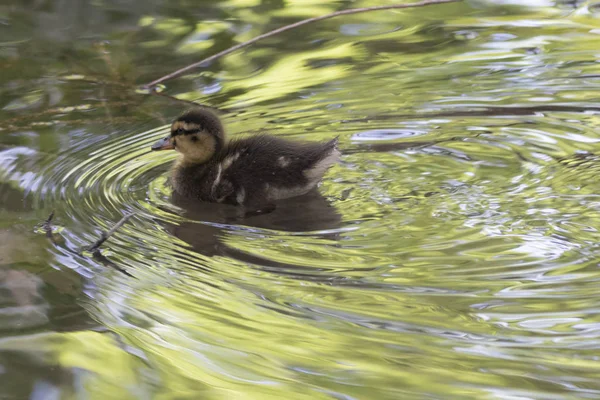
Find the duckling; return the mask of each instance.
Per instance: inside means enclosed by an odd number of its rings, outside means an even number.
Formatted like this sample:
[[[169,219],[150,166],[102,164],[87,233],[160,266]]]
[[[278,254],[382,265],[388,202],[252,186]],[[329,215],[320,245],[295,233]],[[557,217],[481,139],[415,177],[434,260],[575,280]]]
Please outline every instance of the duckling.
[[[327,170],[340,159],[340,152],[337,147],[338,142],[337,138],[327,142],[294,142],[265,134],[227,141],[223,126],[219,118],[210,110],[203,108],[195,108],[184,113],[172,123],[170,136],[156,142],[151,149],[155,151],[173,149],[181,153],[172,168],[171,182],[174,190],[178,195],[207,202],[221,203],[249,207],[272,206],[275,201],[298,196],[308,193],[318,184]]]

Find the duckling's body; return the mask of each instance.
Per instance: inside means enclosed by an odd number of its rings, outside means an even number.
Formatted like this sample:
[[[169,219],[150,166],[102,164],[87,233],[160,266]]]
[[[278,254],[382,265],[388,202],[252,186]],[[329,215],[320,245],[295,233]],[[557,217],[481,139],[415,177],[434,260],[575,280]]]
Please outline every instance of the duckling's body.
[[[175,148],[182,154],[174,166],[171,179],[173,188],[178,194],[203,201],[248,206],[258,206],[307,193],[317,185],[328,168],[339,160],[340,153],[337,147],[337,139],[322,143],[301,143],[288,141],[271,135],[259,135],[225,142],[223,129],[217,117],[206,109],[197,109],[184,114],[173,123],[171,136],[156,144],[153,149]]]

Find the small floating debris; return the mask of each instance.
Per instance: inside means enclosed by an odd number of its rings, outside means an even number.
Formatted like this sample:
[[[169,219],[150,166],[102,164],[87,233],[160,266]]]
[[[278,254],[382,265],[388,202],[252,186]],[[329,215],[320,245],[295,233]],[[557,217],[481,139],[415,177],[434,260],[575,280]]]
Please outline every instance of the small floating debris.
[[[352,136],[351,140],[358,141],[376,141],[404,139],[414,137],[426,135],[429,132],[425,130],[405,129],[377,129],[375,130],[371,130],[360,132]]]
[[[166,89],[166,86],[162,84],[158,84],[154,86],[141,86],[136,89],[136,93],[141,94],[161,93],[162,92]]]

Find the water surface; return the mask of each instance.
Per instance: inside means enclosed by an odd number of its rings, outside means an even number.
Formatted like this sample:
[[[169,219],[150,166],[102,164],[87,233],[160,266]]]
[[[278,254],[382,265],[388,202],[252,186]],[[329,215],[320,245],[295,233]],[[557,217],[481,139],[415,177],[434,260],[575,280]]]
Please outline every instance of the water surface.
[[[341,9],[384,4],[380,2],[221,1],[197,3],[159,1],[14,1],[0,6],[0,398],[88,399],[405,399],[410,398],[567,399],[600,398],[600,268],[599,128],[600,124],[600,8],[591,2],[547,1],[476,1],[411,10],[378,12],[328,20],[274,37],[167,83],[159,95],[136,90],[142,84],[182,66],[287,23]],[[230,136],[265,131],[291,139],[327,140],[339,135],[343,162],[331,168],[317,193],[281,203],[273,213],[241,220],[233,207],[191,204],[172,197],[166,180],[174,154],[149,153],[149,145],[167,133],[169,121],[187,107],[186,100],[220,108]],[[128,212],[136,215],[102,246],[103,260],[81,251]],[[40,225],[53,210],[55,214],[51,239]]]

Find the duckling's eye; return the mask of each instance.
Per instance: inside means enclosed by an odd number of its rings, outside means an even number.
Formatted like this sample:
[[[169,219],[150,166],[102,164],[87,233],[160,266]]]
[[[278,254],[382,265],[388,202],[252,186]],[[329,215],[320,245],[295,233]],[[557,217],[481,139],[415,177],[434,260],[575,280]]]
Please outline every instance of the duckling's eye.
[[[179,127],[176,131],[176,134],[182,134],[186,131],[184,129],[180,127],[180,129]]]
[[[198,137],[194,135],[195,136],[191,136],[191,140],[192,142],[196,142],[198,141]]]

